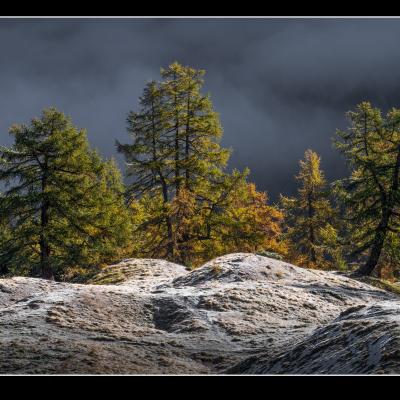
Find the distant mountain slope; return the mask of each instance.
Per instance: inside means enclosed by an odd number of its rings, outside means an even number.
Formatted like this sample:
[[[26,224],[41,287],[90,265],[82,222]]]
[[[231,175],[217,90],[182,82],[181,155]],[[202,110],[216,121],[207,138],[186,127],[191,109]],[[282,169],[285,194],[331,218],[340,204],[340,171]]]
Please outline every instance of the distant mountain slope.
[[[161,373],[285,373],[400,372],[400,360],[398,356],[399,304],[397,296],[334,273],[303,269],[284,262],[252,254],[238,253],[220,257],[191,272],[180,266],[163,260],[131,259],[106,268],[87,285],[50,282],[31,278],[0,279],[0,373]]]

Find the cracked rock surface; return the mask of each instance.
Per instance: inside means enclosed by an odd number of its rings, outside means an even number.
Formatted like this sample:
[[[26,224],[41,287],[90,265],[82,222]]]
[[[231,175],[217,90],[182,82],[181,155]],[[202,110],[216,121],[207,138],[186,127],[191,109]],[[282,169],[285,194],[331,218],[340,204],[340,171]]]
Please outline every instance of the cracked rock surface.
[[[193,271],[188,271],[182,266],[162,260],[130,259],[106,268],[86,285],[52,282],[31,278],[0,279],[0,373],[10,374],[27,373],[136,374],[303,373],[400,373],[400,304],[397,296],[336,273],[304,269],[281,261],[246,253],[237,253],[220,257]]]

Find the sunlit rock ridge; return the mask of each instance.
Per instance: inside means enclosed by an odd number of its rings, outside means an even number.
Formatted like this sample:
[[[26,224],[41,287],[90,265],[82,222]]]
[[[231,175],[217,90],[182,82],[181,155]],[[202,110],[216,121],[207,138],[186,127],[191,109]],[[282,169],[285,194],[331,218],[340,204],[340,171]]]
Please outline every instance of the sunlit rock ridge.
[[[278,260],[246,253],[237,253],[220,257],[193,271],[189,271],[182,266],[162,260],[146,259],[129,259],[106,268],[86,285],[52,282],[39,279],[18,277],[0,280],[0,374],[219,374],[223,373],[248,374],[400,373],[400,302],[397,296],[337,273],[303,269]]]

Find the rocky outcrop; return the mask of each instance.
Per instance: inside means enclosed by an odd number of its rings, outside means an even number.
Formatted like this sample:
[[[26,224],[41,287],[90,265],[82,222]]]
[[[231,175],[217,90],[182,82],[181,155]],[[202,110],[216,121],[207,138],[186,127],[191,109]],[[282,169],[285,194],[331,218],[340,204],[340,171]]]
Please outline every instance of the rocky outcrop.
[[[230,370],[231,373],[264,374],[390,374],[399,374],[400,370],[400,308],[392,302],[383,302],[376,305],[370,306],[361,305],[353,307],[341,313],[339,317],[327,325],[317,329],[288,352],[283,352],[279,357],[271,359],[263,355],[248,359],[240,363]]]
[[[193,271],[188,271],[183,267],[163,260],[131,259],[106,268],[87,285],[50,282],[31,278],[0,279],[0,373],[186,373],[345,373],[399,372],[399,300],[395,295],[335,273],[303,269],[281,261],[251,254],[239,253],[220,257]]]

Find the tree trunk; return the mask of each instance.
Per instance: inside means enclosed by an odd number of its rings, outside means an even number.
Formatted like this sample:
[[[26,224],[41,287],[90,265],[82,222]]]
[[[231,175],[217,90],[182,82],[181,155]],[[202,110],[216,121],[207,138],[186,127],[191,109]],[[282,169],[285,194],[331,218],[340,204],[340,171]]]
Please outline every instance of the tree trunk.
[[[169,215],[167,215],[165,219],[166,224],[167,228],[167,236],[168,240],[167,249],[167,257],[171,259],[173,259],[175,250],[175,246],[173,238],[173,229],[171,219]],[[162,176],[161,182],[162,180],[163,198],[164,204],[168,204],[168,191],[166,183],[163,177]]]
[[[0,265],[0,276],[3,275],[5,275],[9,273],[9,270],[7,266],[5,265]]]
[[[180,161],[179,154],[179,129],[180,128],[176,127],[175,138],[175,183],[176,195],[178,195],[180,191],[180,176],[179,159]]]
[[[41,235],[40,244],[40,248],[41,268],[41,272],[42,278],[52,280],[54,280],[54,274],[50,264],[50,247],[44,235]]]
[[[175,251],[175,244],[173,238],[173,229],[171,220],[170,216],[166,215],[165,221],[167,229],[167,236],[168,240],[167,249],[167,258],[173,259]],[[161,171],[159,171],[159,174],[162,187],[163,199],[164,204],[167,204],[169,200],[168,195],[168,189],[167,184]]]
[[[375,237],[369,257],[366,263],[355,272],[355,275],[360,276],[364,276],[369,275],[373,272],[377,265],[384,246],[384,244],[389,227],[389,222],[395,208],[396,201],[395,197],[397,194],[399,187],[400,163],[400,145],[397,150],[397,155],[392,178],[392,182],[389,196],[387,196],[387,200],[380,223],[377,229]]]
[[[187,98],[187,107],[186,113],[187,111],[187,116],[185,134],[185,185],[186,189],[191,189],[189,188],[190,174],[189,160],[190,152],[190,114],[191,110],[190,103],[191,99],[190,98],[190,93],[191,87],[189,83]]]
[[[46,194],[47,182],[48,174],[47,163],[45,162],[43,174],[42,179],[42,194],[43,198],[41,208],[41,221],[40,244],[40,260],[41,276],[45,279],[54,280],[54,274],[50,264],[50,247],[46,233],[49,221],[49,217],[48,213],[49,209],[49,203]]]
[[[185,156],[186,160],[185,173],[185,185],[186,189],[189,189],[190,176],[189,161],[190,148],[189,139],[189,134],[187,130],[185,141]]]
[[[179,131],[179,127],[180,122],[179,119],[179,115],[178,102],[176,92],[174,95],[175,118],[175,133],[174,144],[175,146],[174,151],[175,155],[174,153],[175,167],[174,165],[175,173],[175,183],[176,195],[178,195],[180,190],[180,179],[181,181],[180,172],[180,162]],[[174,74],[174,78],[173,78],[176,84],[177,77],[175,72]]]
[[[167,258],[173,259],[175,254],[175,246],[173,236],[173,230],[171,221],[170,217],[166,217],[167,233],[168,240],[167,249]]]
[[[375,237],[370,253],[369,257],[366,263],[359,268],[355,273],[356,276],[367,276],[371,274],[377,266],[384,244],[386,236],[388,229],[388,225],[390,217],[390,212],[385,212],[377,229]]]
[[[309,225],[309,240],[311,245],[310,248],[310,258],[313,263],[317,263],[315,248],[314,250],[315,240],[315,234],[312,220],[314,213],[314,208],[312,202],[312,195],[311,191],[308,195],[308,216],[310,224]]]
[[[167,228],[167,236],[168,240],[167,249],[167,258],[173,258],[174,254],[173,232],[171,220],[169,216],[166,216],[165,221]],[[153,130],[152,135],[152,151],[153,161],[156,162],[158,161],[156,136],[155,111],[154,103],[152,100],[152,126]],[[162,172],[160,168],[158,168],[152,173],[158,174],[161,184],[163,196],[163,203],[167,204],[169,200],[168,191],[168,187],[166,181]]]

